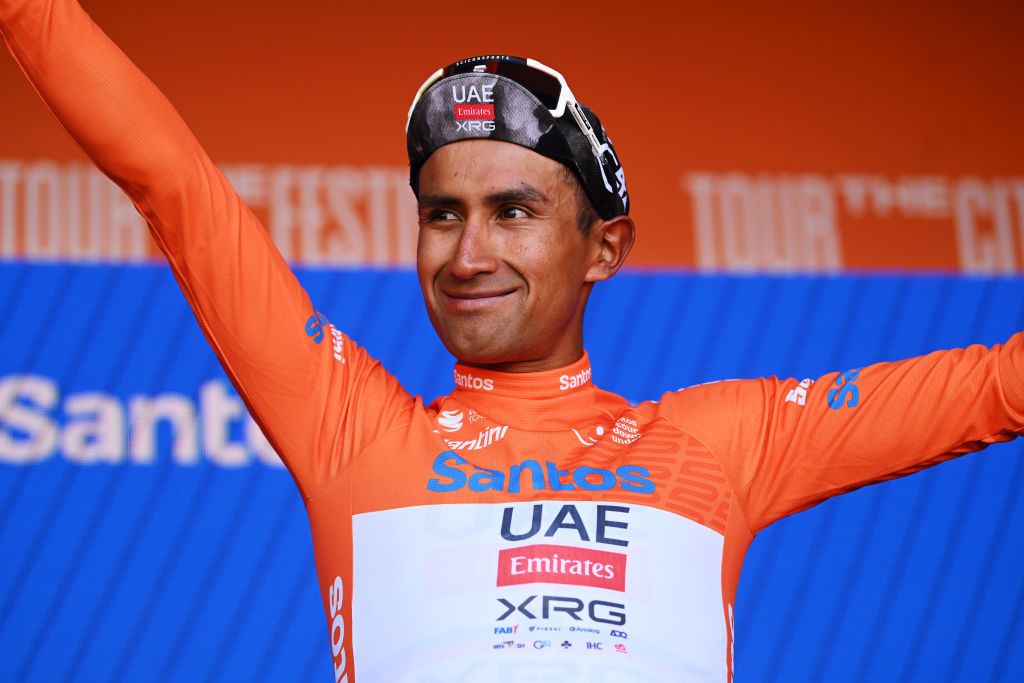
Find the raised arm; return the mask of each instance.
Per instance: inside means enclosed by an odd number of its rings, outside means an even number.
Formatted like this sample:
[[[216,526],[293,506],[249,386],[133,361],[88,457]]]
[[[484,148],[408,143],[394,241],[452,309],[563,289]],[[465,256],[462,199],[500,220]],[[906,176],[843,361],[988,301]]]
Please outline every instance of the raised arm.
[[[380,426],[404,416],[413,402],[390,376],[320,316],[259,222],[238,197],[169,102],[73,0],[0,0],[0,31],[23,73],[59,121],[102,171],[112,178],[127,194],[149,224],[205,334],[235,386],[307,497],[315,494]]]
[[[718,457],[737,490],[751,529],[754,533],[782,517],[807,508],[827,498],[869,484],[905,475],[995,442],[1006,441],[1024,432],[1024,333],[1018,333],[1005,344],[988,348],[978,345],[826,375],[815,381],[766,379],[723,382],[700,386],[670,395],[663,401],[667,417],[697,438]]]

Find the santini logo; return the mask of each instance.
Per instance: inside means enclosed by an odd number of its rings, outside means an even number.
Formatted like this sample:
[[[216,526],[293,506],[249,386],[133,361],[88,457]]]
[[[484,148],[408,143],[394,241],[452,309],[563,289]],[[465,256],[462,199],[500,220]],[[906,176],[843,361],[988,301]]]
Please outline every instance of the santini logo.
[[[492,391],[494,387],[493,379],[488,378],[486,379],[474,376],[470,373],[462,373],[455,369],[454,376],[455,382],[458,387],[465,389],[470,389],[486,391]]]
[[[504,438],[508,434],[509,426],[498,426],[491,427],[481,431],[476,438],[470,440],[456,441],[444,439],[449,448],[456,451],[461,450],[481,450]]]
[[[436,492],[449,492],[467,488],[479,492],[491,490],[521,493],[523,476],[528,473],[533,491],[544,490],[561,491],[568,490],[603,491],[618,487],[631,493],[646,494],[654,493],[655,487],[647,468],[633,465],[622,465],[614,471],[583,466],[560,471],[555,463],[548,461],[543,463],[530,459],[511,466],[507,471],[496,469],[485,469],[470,465],[470,471],[461,468],[469,462],[451,450],[438,454],[433,464],[433,471],[439,478],[428,479],[427,489]]]

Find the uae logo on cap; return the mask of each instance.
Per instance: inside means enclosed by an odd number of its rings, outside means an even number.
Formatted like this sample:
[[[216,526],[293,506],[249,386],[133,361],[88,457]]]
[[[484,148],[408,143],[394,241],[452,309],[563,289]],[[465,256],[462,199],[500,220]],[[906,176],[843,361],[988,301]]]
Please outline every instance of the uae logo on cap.
[[[454,106],[454,117],[456,121],[479,120],[495,120],[495,115],[494,104],[490,103],[482,104],[464,104],[456,103]]]

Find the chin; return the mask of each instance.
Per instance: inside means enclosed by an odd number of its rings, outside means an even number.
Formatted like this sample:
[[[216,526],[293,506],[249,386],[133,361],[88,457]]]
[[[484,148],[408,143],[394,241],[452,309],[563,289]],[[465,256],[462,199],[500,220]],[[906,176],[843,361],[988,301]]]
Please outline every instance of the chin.
[[[450,353],[460,362],[465,364],[488,365],[511,362],[518,360],[516,353],[499,345],[483,347],[476,345],[446,345]]]
[[[492,335],[474,333],[466,335],[442,336],[442,340],[450,353],[463,363],[484,365],[510,362],[521,360],[522,352],[522,345],[517,343],[506,334]]]

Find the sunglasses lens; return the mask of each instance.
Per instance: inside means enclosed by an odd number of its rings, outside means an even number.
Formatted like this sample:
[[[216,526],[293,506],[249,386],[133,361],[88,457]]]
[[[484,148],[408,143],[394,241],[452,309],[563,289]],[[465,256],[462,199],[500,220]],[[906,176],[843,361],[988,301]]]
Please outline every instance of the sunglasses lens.
[[[561,91],[561,85],[557,79],[548,74],[528,66],[514,63],[499,63],[499,68],[496,73],[507,77],[523,86],[538,98],[547,109],[556,109]]]

